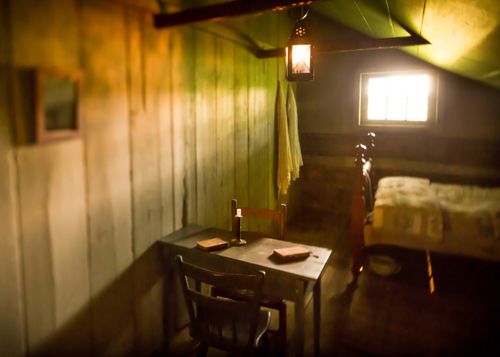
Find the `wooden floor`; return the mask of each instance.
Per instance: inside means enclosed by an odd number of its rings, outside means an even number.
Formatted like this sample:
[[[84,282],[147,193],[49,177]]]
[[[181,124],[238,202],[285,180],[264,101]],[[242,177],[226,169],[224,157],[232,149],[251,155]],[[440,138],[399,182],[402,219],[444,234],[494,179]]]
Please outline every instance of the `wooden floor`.
[[[321,356],[353,356],[462,355],[500,355],[500,290],[496,281],[483,281],[472,274],[455,269],[452,262],[444,261],[448,271],[447,277],[436,275],[436,292],[430,295],[425,272],[425,263],[413,255],[403,258],[410,260],[407,265],[403,262],[403,269],[398,276],[387,278],[380,277],[368,271],[362,272],[355,290],[348,289],[348,285],[352,278],[350,271],[350,246],[346,222],[331,223],[304,219],[296,222],[287,230],[287,239],[332,248],[333,255],[323,279],[322,298]],[[195,345],[184,330],[179,333],[172,344],[169,355],[195,355]],[[306,313],[306,355],[312,355],[312,303]],[[288,355],[293,356],[291,338],[293,331],[293,306],[289,305],[288,314],[289,327],[288,336]],[[405,270],[405,266],[419,266],[420,262],[424,273]],[[209,356],[225,355],[217,350],[209,350]]]

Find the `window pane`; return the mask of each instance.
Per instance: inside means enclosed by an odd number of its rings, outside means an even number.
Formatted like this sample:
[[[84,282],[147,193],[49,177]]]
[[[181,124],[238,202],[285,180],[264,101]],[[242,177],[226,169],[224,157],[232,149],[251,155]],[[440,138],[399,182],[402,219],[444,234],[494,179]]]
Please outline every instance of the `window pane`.
[[[426,73],[422,71],[409,71],[407,72],[402,72],[362,74],[361,81],[362,88],[360,92],[362,94],[360,105],[360,125],[366,124],[373,125],[383,124],[389,126],[418,126],[435,119],[430,111],[430,103],[434,103],[435,97],[435,93],[432,87],[435,80],[432,74]]]
[[[408,94],[407,117],[408,121],[427,121],[428,111],[428,102],[430,83],[430,79],[428,75],[413,75],[408,78],[409,87]]]
[[[387,90],[387,78],[370,78],[368,81],[368,99],[367,120],[382,120],[386,119]]]
[[[388,92],[387,115],[387,120],[404,120],[406,117],[406,108],[407,86],[407,76],[392,76],[388,78]]]

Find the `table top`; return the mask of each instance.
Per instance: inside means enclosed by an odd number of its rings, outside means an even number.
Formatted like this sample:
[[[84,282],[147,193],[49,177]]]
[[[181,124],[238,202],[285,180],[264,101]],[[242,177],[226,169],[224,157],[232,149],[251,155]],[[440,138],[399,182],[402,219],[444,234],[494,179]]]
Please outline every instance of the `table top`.
[[[205,228],[198,226],[187,226],[161,239],[160,243],[168,247],[175,247],[183,249],[192,249],[202,254],[216,255],[255,266],[256,269],[271,270],[307,280],[316,281],[321,275],[331,254],[330,249],[285,241],[264,237],[254,237],[243,234],[243,239],[247,240],[247,244],[242,246],[231,246],[225,249],[210,252],[206,252],[196,248],[197,241],[218,237],[229,242],[234,237],[231,231],[214,228]],[[293,247],[294,246],[301,246],[309,249],[312,253],[310,256],[302,260],[287,262],[281,262],[275,259],[272,255],[274,249]]]

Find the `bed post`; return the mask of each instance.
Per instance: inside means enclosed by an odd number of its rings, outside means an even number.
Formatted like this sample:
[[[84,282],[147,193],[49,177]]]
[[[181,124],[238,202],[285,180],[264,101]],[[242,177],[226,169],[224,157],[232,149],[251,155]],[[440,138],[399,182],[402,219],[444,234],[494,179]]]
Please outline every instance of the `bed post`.
[[[375,145],[375,140],[376,134],[373,132],[369,131],[366,136],[365,141],[366,139],[366,151],[365,160],[372,160],[373,158],[374,151]]]
[[[358,144],[355,148],[355,171],[353,183],[354,183],[350,211],[351,209],[351,226],[350,228],[353,260],[352,264],[353,284],[356,284],[358,276],[362,269],[361,252],[363,241],[363,230],[365,214],[365,208],[363,194],[363,167],[365,160],[366,146],[362,144]]]

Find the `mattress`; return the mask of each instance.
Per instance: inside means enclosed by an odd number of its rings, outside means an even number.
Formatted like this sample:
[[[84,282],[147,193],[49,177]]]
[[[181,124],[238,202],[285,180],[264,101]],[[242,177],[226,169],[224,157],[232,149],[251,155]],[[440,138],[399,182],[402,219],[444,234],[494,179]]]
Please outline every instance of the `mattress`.
[[[383,178],[379,182],[375,197],[375,202],[372,220],[372,224],[366,227],[365,234],[365,245],[394,245],[406,248],[421,249],[445,253],[470,256],[491,260],[500,260],[500,188],[485,188],[473,186],[432,183],[427,179],[412,177],[397,176]]]

